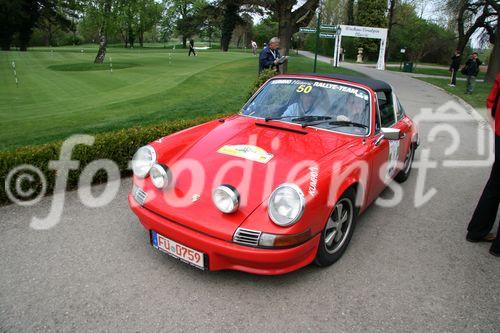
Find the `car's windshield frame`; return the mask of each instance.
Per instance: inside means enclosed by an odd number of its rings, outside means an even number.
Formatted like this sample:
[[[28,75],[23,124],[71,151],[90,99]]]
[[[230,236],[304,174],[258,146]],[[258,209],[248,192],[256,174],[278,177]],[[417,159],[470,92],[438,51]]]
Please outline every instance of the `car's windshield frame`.
[[[372,134],[373,110],[373,94],[371,90],[361,85],[353,83],[328,79],[325,79],[307,76],[283,76],[279,75],[279,76],[274,77],[267,81],[266,84],[262,85],[258,90],[243,106],[240,111],[240,115],[243,116],[258,119],[265,119],[265,117],[260,117],[251,115],[247,115],[243,113],[246,108],[250,105],[266,86],[270,84],[270,82],[274,80],[287,79],[297,79],[330,83],[334,83],[348,87],[353,87],[362,90],[368,94],[369,98],[369,124],[367,133],[363,134],[348,133],[348,132],[336,130],[335,128],[327,128],[315,126],[307,126],[310,128],[332,132],[359,137],[368,137]],[[298,126],[301,126],[301,124],[288,121],[282,119],[274,120],[274,121],[281,122]]]

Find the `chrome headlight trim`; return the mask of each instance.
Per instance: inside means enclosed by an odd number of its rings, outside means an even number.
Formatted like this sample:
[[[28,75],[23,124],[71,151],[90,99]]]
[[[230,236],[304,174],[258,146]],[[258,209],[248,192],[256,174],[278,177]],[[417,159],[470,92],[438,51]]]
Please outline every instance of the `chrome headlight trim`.
[[[303,191],[296,184],[290,183],[285,183],[280,185],[274,190],[269,199],[268,206],[268,214],[272,221],[277,225],[283,227],[287,227],[292,225],[296,223],[302,216],[304,212],[305,206],[305,197]],[[299,210],[295,217],[289,221],[285,222],[279,221],[278,218],[274,215],[273,211],[277,211],[274,206],[273,202],[274,197],[284,188],[291,189],[296,192],[299,202]]]
[[[215,206],[222,212],[227,214],[234,213],[239,207],[240,196],[237,190],[233,186],[226,184],[222,184],[217,187],[212,193],[212,200]],[[217,201],[217,196],[219,193],[226,196],[231,202],[231,206],[227,209],[226,209],[220,205],[220,201]]]
[[[154,186],[159,189],[165,189],[170,185],[171,181],[171,173],[169,168],[165,165],[157,163],[155,163],[151,168],[149,172],[151,180]],[[153,174],[156,173],[158,174]]]
[[[146,178],[152,167],[156,162],[157,156],[156,152],[152,146],[148,145],[141,147],[137,150],[132,159],[132,170],[135,176],[142,178]],[[147,161],[145,160],[139,160],[140,154],[147,153],[151,155],[151,159]],[[139,165],[139,163],[143,163],[146,165]]]

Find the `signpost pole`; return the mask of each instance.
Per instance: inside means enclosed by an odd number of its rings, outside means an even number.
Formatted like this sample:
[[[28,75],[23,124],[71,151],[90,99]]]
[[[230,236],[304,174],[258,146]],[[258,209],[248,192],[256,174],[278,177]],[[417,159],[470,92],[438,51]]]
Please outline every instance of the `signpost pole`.
[[[315,53],[313,72],[314,73],[316,73],[317,69],[317,61],[319,44],[320,26],[320,21],[321,9],[319,9],[318,12],[316,34]]]

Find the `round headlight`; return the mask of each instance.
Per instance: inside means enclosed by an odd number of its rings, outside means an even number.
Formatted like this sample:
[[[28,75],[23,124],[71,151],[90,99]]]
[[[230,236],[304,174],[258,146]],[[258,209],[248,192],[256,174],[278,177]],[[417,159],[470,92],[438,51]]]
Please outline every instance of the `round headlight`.
[[[161,164],[154,164],[149,172],[151,180],[154,186],[159,189],[165,189],[169,185],[171,177],[170,176],[170,171],[167,166],[165,166]]]
[[[134,156],[132,160],[132,168],[134,175],[139,176],[137,177],[145,178],[148,174],[153,165],[156,161],[156,152],[152,147],[148,145],[149,146],[144,146],[138,149]]]
[[[292,225],[299,220],[303,213],[305,205],[305,198],[301,189],[295,184],[286,183],[277,187],[272,194],[269,201],[268,214],[272,221],[278,225],[284,227]]]
[[[231,213],[235,212],[238,208],[239,204],[239,194],[235,188],[230,185],[220,185],[213,191],[212,195],[212,199],[215,205],[221,212],[226,213]]]

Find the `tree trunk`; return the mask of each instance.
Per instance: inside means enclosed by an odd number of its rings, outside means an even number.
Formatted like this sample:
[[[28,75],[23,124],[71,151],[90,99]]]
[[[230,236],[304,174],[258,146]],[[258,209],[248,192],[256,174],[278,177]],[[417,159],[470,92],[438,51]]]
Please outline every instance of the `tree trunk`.
[[[487,73],[485,79],[485,81],[490,83],[494,82],[496,77],[497,73],[500,73],[500,33],[498,30],[499,25],[498,25],[500,22],[500,18],[497,17],[497,28],[495,34],[495,41],[494,46],[492,52],[490,56]]]
[[[129,45],[132,49],[134,46],[135,37],[134,32],[131,25],[129,25],[128,30],[128,35]]]
[[[48,42],[49,46],[53,46],[53,31],[52,26],[53,25],[49,24],[48,31]]]
[[[395,5],[397,0],[390,0],[389,10],[388,19],[388,24],[387,39],[386,44],[385,61],[387,62],[389,51],[388,53],[390,38],[391,34],[394,23],[394,17]]]
[[[12,43],[14,32],[14,25],[12,21],[7,21],[7,20],[2,14],[2,16],[0,20],[0,44],[1,50],[5,51],[9,51]]]
[[[27,27],[22,27],[19,32],[19,43],[20,51],[24,51],[23,52],[27,51],[27,49],[32,32],[32,29]]]
[[[292,14],[291,10],[284,10],[280,10],[280,14],[278,28],[278,35],[280,39],[280,52],[282,56],[288,56],[291,42],[292,32]],[[281,72],[286,73],[287,71],[288,64],[286,61],[281,67]]]
[[[11,29],[11,27],[4,27],[2,23],[0,26],[0,42],[1,50],[4,51],[9,51],[11,46],[12,41],[14,32]]]
[[[226,1],[222,25],[221,32],[221,48],[223,52],[228,52],[229,46],[236,23],[236,21],[238,14],[239,6],[235,3],[230,1]]]
[[[144,42],[144,32],[142,28],[141,29],[139,33],[139,38],[140,46],[142,49]]]
[[[106,52],[107,42],[107,38],[105,34],[101,34],[100,39],[98,52],[94,61],[95,64],[102,64],[104,61],[105,56]]]
[[[110,16],[111,8],[111,1],[113,0],[106,0],[105,4],[104,5],[104,11],[103,20],[99,35],[100,35],[99,48],[98,52],[94,61],[94,63],[99,64],[103,63],[105,58],[107,43],[108,20]]]
[[[183,48],[186,48],[187,44],[187,37],[185,36],[182,37],[182,42]]]
[[[354,0],[348,0],[347,9],[347,25],[353,25],[354,23]]]

